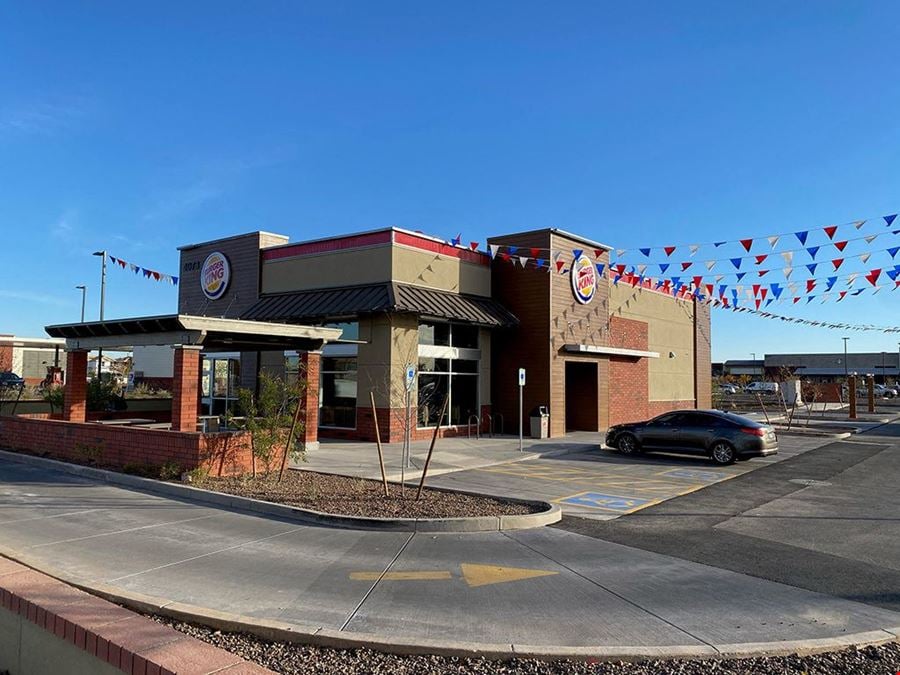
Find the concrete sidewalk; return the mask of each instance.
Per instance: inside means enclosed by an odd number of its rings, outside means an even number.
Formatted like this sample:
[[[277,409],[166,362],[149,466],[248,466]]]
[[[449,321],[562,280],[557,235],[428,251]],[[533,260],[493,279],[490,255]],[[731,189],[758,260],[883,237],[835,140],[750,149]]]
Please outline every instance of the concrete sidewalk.
[[[184,613],[241,615],[247,621],[280,626],[301,640],[435,651],[620,658],[732,654],[817,649],[897,639],[900,613],[551,528],[510,533],[428,534],[342,530],[292,523],[203,506],[94,483],[52,470],[0,460],[0,552],[72,581],[112,593],[151,596],[156,604]]]
[[[573,432],[560,439],[523,439],[523,451],[519,450],[519,437],[507,436],[437,439],[428,474],[432,476],[453,472],[546,457],[551,457],[597,449],[606,437],[603,433]],[[307,453],[307,461],[291,465],[300,468],[321,472],[377,479],[381,478],[376,444],[372,442],[354,442],[322,440],[318,449]],[[402,476],[407,480],[419,479],[431,441],[415,441],[411,443],[410,468],[402,468],[402,443],[382,444],[386,471],[389,480],[400,481]]]

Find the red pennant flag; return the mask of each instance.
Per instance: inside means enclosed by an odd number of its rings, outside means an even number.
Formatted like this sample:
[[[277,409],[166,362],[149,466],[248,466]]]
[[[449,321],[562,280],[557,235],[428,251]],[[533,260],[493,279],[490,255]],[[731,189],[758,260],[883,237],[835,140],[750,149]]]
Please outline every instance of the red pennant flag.
[[[831,260],[834,267],[834,270],[837,270],[841,266],[844,261],[843,257],[838,259]]]
[[[532,248],[530,249],[531,257],[535,259],[537,259],[538,258],[540,253],[540,249],[538,248]]]
[[[771,270],[759,270],[758,272],[758,276],[761,277],[762,277],[770,271]]]
[[[122,269],[125,269],[126,267],[126,262],[123,260],[119,259],[118,262]]]
[[[615,271],[616,270],[617,274],[621,276],[624,275],[625,270],[627,265],[623,264],[619,264],[614,267]]]
[[[635,275],[629,275],[630,279],[630,284],[631,282],[632,287],[636,287],[639,278]]]
[[[755,284],[753,285],[752,286],[753,294],[754,296],[758,296],[761,288],[761,284]]]
[[[480,242],[474,241],[472,242],[470,242],[470,249],[473,251],[477,251],[477,250],[479,243]]]
[[[880,275],[882,270],[880,269],[874,269],[869,272],[865,277],[874,287]]]
[[[667,257],[671,255],[676,249],[676,247],[674,246],[668,246],[663,248],[664,251]]]
[[[843,240],[845,241],[835,242],[834,245],[839,251],[843,251],[845,248],[848,242],[847,240]]]
[[[760,296],[762,300],[765,300],[768,292],[768,288],[762,288],[760,292]]]
[[[594,249],[595,257],[595,258],[599,258],[606,252],[602,249]]]
[[[753,239],[744,239],[740,240],[740,242],[747,252],[749,252],[751,248],[753,243]]]
[[[847,291],[840,291],[839,294],[840,298],[839,296],[838,302],[842,300],[845,296],[847,293]]]
[[[693,283],[695,288],[699,288],[702,284],[702,276],[694,276],[693,279]]]
[[[155,280],[159,281],[160,279],[160,273],[155,271],[152,271],[151,273]]]
[[[685,271],[691,267],[693,263],[691,262],[682,262],[681,265],[681,271]]]
[[[756,263],[755,264],[759,265],[767,259],[768,255],[769,254],[763,254],[761,255],[757,255],[755,258]]]
[[[816,284],[816,280],[814,279],[808,279],[806,282],[806,287],[807,293],[809,293],[814,289]]]
[[[565,262],[561,260],[557,261],[556,260],[556,264],[557,272],[561,272],[565,264]]]
[[[759,309],[761,304],[761,300],[760,299],[756,299],[755,301],[755,305],[757,310]]]
[[[797,297],[794,297],[793,299],[793,303],[795,304],[800,301],[801,298]]]
[[[830,226],[828,226],[824,228],[823,227],[824,231],[830,239],[832,239],[838,228],[834,225]]]
[[[502,260],[507,261],[509,261],[511,258],[510,254],[509,254],[505,252],[500,252],[499,254]]]
[[[714,285],[712,284],[706,284],[707,295],[711,297],[713,295],[714,289]]]

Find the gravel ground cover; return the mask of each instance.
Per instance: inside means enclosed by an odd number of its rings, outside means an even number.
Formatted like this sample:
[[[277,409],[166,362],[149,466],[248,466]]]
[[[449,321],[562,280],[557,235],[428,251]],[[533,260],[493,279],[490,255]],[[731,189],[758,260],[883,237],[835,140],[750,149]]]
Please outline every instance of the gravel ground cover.
[[[289,470],[282,481],[278,483],[277,476],[261,476],[252,480],[245,477],[207,477],[197,487],[235,495],[295,506],[340,515],[395,518],[432,518],[511,515],[539,512],[539,507],[487,497],[425,489],[421,501],[415,501],[416,488],[407,486],[401,494],[399,485],[390,484],[390,497],[384,497],[382,482],[378,481],[299,470]]]
[[[839,651],[807,656],[791,656],[725,660],[684,660],[631,662],[583,662],[561,661],[549,662],[527,659],[501,661],[477,658],[461,658],[426,655],[405,656],[387,654],[366,649],[335,649],[269,641],[245,634],[224,632],[153,615],[155,620],[284,675],[338,673],[345,674],[434,675],[465,674],[547,675],[705,675],[710,673],[725,675],[892,675],[900,670],[900,643],[890,643],[875,647],[851,648]]]

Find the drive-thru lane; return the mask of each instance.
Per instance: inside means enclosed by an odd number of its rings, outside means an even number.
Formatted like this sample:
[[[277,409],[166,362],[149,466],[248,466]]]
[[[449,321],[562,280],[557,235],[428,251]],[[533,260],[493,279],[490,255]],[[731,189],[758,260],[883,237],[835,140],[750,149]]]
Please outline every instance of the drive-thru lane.
[[[307,631],[326,630],[350,636],[377,635],[406,642],[430,641],[543,647],[700,648],[772,641],[823,639],[900,626],[898,613],[553,528],[477,534],[417,534],[334,529],[216,509],[88,481],[49,469],[0,460],[0,550],[81,583],[96,584],[235,614],[287,622]]]

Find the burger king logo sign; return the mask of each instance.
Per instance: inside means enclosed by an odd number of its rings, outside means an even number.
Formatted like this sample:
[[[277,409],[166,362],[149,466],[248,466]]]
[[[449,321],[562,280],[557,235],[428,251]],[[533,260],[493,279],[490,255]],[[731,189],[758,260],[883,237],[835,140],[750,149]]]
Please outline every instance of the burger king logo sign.
[[[215,300],[221,298],[227,290],[230,279],[230,265],[227,258],[221,252],[212,252],[205,260],[202,266],[200,274],[200,281],[202,290],[205,296],[211,300]]]
[[[584,256],[579,256],[572,264],[570,275],[573,292],[577,301],[582,304],[588,304],[592,299],[596,291],[597,283],[597,275],[596,270],[592,262]]]

